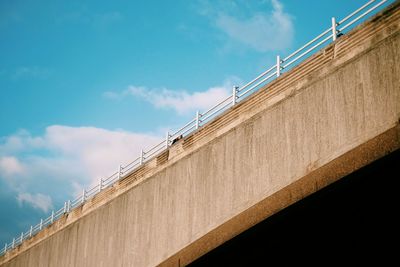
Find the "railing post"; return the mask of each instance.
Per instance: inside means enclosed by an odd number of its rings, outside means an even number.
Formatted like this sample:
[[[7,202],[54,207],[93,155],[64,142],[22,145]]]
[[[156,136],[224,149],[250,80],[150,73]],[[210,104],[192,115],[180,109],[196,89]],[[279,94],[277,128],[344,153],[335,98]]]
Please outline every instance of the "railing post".
[[[169,140],[170,136],[168,130],[166,133],[166,137],[165,144],[167,150],[169,146]]]
[[[196,122],[195,129],[197,130],[199,128],[200,120],[200,115],[199,111],[196,111]]]
[[[55,222],[54,221],[54,211],[53,209],[51,216],[51,223]]]
[[[280,57],[281,56],[277,55],[276,62],[276,76],[279,77],[281,73],[281,62]]]
[[[31,224],[30,228],[29,237],[32,237],[33,227]]]
[[[240,87],[236,86],[233,86],[232,91],[232,106],[236,104],[237,98],[237,89]]]
[[[140,156],[140,165],[142,165],[144,161],[144,153],[143,149],[141,149]]]
[[[102,185],[103,181],[101,177],[100,179],[99,186],[99,193],[102,189]]]
[[[41,219],[40,222],[39,230],[42,230],[43,224],[43,219]]]
[[[15,245],[15,238],[13,238],[12,247],[13,249]]]
[[[66,212],[67,206],[66,208],[67,202],[64,202],[64,208],[63,213],[67,213]]]
[[[7,250],[7,243],[5,243],[4,252],[5,254]]]
[[[20,240],[21,238],[21,244],[23,240],[23,231],[21,234]]]
[[[122,166],[120,163],[118,170],[118,180],[120,180],[122,176]]]
[[[86,198],[86,193],[85,189],[83,189],[81,203],[83,204],[85,202]]]
[[[67,202],[67,213],[70,212],[71,205],[71,201],[69,199]]]
[[[337,38],[337,31],[336,27],[337,25],[335,17],[332,17],[332,38],[334,42]]]

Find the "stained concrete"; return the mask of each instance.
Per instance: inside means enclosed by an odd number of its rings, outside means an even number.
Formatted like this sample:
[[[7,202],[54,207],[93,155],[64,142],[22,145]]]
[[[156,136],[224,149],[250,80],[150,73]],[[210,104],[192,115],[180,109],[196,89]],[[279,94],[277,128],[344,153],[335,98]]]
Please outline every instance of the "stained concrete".
[[[398,2],[379,15],[338,40],[230,110],[194,134],[175,145],[167,152],[90,201],[52,226],[1,258],[2,266],[153,266],[157,265],[174,266],[185,265],[260,221],[328,184],[400,147],[399,119],[400,115],[400,11]]]

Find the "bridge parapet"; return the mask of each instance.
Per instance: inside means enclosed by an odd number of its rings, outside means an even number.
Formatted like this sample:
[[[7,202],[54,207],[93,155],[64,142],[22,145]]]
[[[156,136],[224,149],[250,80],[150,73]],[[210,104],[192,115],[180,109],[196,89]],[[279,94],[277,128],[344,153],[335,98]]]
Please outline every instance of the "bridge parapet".
[[[111,187],[106,189],[79,208],[74,210],[51,226],[1,259],[4,266],[107,266],[114,265],[123,266],[184,265],[256,223],[294,202],[391,151],[399,148],[400,85],[400,11],[398,2],[374,18],[336,41],[266,86],[193,134],[180,141]]]

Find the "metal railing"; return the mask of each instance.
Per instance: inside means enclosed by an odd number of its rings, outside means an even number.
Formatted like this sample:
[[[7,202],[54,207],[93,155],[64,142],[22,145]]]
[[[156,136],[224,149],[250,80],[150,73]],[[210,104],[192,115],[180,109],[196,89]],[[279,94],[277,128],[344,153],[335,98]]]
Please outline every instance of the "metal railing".
[[[202,113],[197,111],[195,117],[185,125],[174,132],[166,132],[165,139],[146,151],[142,149],[139,157],[124,166],[119,165],[118,170],[110,176],[104,179],[100,179],[99,184],[87,190],[83,190],[82,195],[71,201],[66,201],[61,209],[52,212],[50,216],[45,219],[41,219],[39,223],[17,237],[3,247],[0,251],[1,255],[21,244],[25,240],[30,238],[46,227],[52,224],[65,214],[85,203],[86,201],[137,169],[145,163],[161,153],[167,150],[175,138],[182,136],[186,136],[196,131],[214,118],[250,95],[275,78],[280,76],[282,72],[310,55],[329,41],[334,41],[346,30],[382,5],[389,0],[376,1],[377,0],[371,0],[338,22],[335,18],[331,18],[331,26],[316,37],[286,57],[282,58],[279,56],[276,57],[276,64],[271,67],[251,81],[241,87],[234,86],[232,90],[232,94],[208,110]]]

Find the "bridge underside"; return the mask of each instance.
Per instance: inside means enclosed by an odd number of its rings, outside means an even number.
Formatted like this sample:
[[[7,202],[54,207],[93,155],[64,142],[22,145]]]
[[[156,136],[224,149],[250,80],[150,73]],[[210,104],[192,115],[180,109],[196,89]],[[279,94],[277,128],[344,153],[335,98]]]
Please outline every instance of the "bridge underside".
[[[398,244],[399,228],[398,214],[399,206],[400,149],[386,156],[328,186],[272,216],[196,260],[189,266],[249,266],[257,264],[267,265],[276,262],[282,265],[289,263],[318,263],[320,258],[326,259],[325,263],[347,263],[351,261],[357,263],[370,263],[372,259],[381,262],[398,262],[398,250],[393,244]]]

